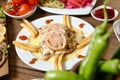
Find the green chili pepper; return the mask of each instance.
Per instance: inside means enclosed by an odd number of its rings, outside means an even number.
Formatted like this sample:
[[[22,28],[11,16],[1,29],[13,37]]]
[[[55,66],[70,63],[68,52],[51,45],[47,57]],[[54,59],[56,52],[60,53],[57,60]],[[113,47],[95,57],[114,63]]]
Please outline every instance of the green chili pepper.
[[[116,74],[120,73],[120,60],[118,59],[112,59],[114,60],[109,60],[104,62],[100,64],[100,71],[104,72],[113,73],[111,74]]]
[[[49,71],[47,72],[46,72],[45,76],[45,80],[77,80],[78,76],[78,75],[72,72],[66,71]]]
[[[115,75],[120,73],[120,45],[114,52],[112,57],[111,60],[104,61],[100,62],[97,72],[95,80],[114,80]],[[101,77],[100,78],[100,76],[101,76]],[[99,78],[98,79],[98,77],[99,77]]]
[[[118,50],[114,50],[116,51],[114,52],[112,57],[111,60],[103,61],[99,64],[99,66],[98,70],[101,72],[105,72],[109,73],[116,74],[120,73],[120,46],[116,49]]]
[[[108,32],[107,33],[106,28],[108,21],[107,17],[106,4],[107,3],[105,0],[104,5],[104,15],[105,19],[103,23],[101,25],[97,26],[96,25],[95,31],[94,33],[91,41],[89,47],[87,54],[81,65],[79,69],[79,80],[94,80],[94,76],[96,71],[96,69],[98,65],[99,61],[101,58],[103,54],[103,53],[105,50],[108,44],[108,39],[111,33],[112,31],[113,33],[113,29],[112,26]]]

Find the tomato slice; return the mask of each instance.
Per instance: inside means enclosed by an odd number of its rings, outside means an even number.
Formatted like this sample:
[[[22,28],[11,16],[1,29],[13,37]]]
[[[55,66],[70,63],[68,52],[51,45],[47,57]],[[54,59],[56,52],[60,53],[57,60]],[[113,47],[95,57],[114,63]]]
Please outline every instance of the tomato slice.
[[[11,1],[15,4],[21,4],[25,1],[23,0],[13,0]]]
[[[31,6],[37,5],[38,1],[39,0],[27,0],[28,4],[33,5]]]
[[[30,11],[31,9],[31,8],[28,4],[24,3],[22,5],[21,3],[20,9],[18,11],[18,15],[23,15]]]
[[[11,2],[9,2],[5,4],[4,3],[3,7],[6,13],[7,11],[7,13],[12,15],[16,15],[16,14],[18,10],[18,5]]]

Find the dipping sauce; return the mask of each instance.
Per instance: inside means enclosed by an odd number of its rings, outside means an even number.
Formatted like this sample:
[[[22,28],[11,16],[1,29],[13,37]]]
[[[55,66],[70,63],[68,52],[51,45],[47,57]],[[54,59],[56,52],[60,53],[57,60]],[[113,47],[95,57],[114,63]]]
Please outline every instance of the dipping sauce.
[[[46,24],[50,24],[53,20],[54,19],[48,19],[50,20],[46,20]]]
[[[77,58],[84,58],[86,56],[80,55],[78,55]]]
[[[34,64],[37,60],[38,59],[34,58],[28,63],[30,64]]]
[[[29,38],[27,36],[23,35],[18,37],[20,38],[18,39],[23,40],[27,40]]]
[[[101,19],[104,19],[104,12],[102,7],[101,9],[99,9],[94,12],[94,16]],[[110,19],[114,17],[115,15],[115,13],[114,9],[107,9],[108,19]]]
[[[79,26],[81,28],[83,28],[85,24],[84,23],[80,23]]]

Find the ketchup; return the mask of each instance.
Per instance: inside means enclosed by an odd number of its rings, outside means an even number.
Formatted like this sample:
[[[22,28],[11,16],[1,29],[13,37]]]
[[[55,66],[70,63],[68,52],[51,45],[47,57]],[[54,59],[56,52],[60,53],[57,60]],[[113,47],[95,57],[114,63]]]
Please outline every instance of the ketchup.
[[[104,13],[103,8],[96,10],[94,14],[95,17],[102,19],[104,19]],[[115,15],[114,9],[105,9],[107,10],[108,18],[109,19],[113,18]]]
[[[34,58],[28,63],[30,64],[34,64],[37,60],[38,59]]]
[[[78,25],[80,26],[78,27],[83,28],[85,24],[83,23],[82,23]]]
[[[54,20],[52,19],[48,19],[50,20],[46,20],[46,24],[48,24],[52,22]]]
[[[77,58],[84,58],[86,56],[80,55],[78,55]]]
[[[24,35],[18,37],[20,38],[18,39],[25,40],[29,38]]]

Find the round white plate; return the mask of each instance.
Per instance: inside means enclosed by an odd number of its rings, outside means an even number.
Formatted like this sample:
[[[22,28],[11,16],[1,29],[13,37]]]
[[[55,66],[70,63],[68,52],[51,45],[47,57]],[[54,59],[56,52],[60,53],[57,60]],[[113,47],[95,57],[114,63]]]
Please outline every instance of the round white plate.
[[[53,62],[49,62],[38,59],[40,60],[38,60],[33,64],[29,64],[29,63],[31,60],[32,59],[36,57],[34,56],[29,52],[24,50],[18,49],[20,48],[15,47],[17,53],[21,60],[27,64],[28,65],[36,69],[44,71],[54,70],[54,66]],[[42,18],[40,18],[36,20],[32,21],[32,23],[36,28],[40,28],[41,26],[46,25],[46,22],[44,21],[51,19],[53,19],[52,23],[63,23],[63,15],[55,15],[51,16],[47,16]],[[74,17],[70,16],[71,20],[71,24],[75,27],[79,27],[79,26],[80,23],[84,23],[85,24],[83,28],[82,27],[82,31],[86,34],[84,35],[88,35],[92,33],[93,33],[94,29],[94,27],[87,22],[79,18]],[[83,59],[78,58],[74,58],[74,59],[66,61],[67,62],[63,62],[64,67],[67,71],[68,70],[72,69],[74,65],[81,61]],[[29,38],[30,36],[29,32],[24,28],[18,33],[16,40],[17,41],[19,41],[25,43],[29,42],[27,40],[25,41],[19,39],[19,36],[25,35],[26,36]],[[86,55],[87,47],[83,50],[83,51],[81,55],[85,55],[84,56]]]
[[[81,8],[71,9],[63,9],[53,8],[45,7],[38,5],[38,7],[45,11],[52,13],[58,14],[62,14],[75,15],[85,15],[89,14],[92,9],[96,3],[97,0],[93,0],[91,4],[93,6],[86,6],[85,8]]]

